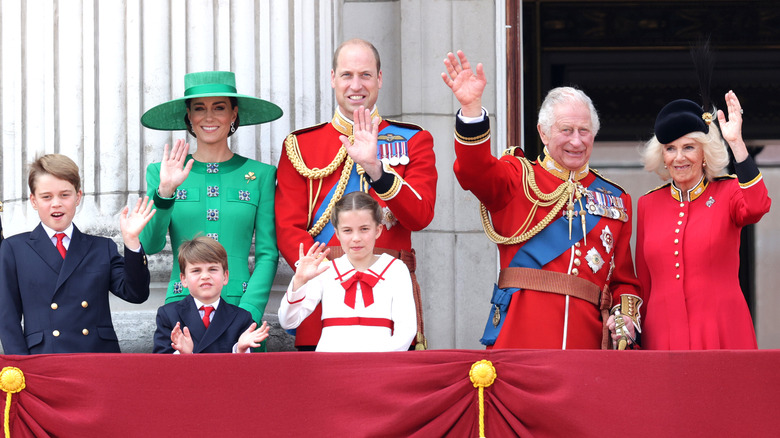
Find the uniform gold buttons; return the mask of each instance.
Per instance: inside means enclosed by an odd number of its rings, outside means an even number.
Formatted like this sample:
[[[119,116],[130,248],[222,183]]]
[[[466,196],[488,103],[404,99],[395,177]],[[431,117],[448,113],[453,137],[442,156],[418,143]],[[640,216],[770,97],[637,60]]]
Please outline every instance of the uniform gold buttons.
[[[575,259],[573,263],[574,263],[575,266],[580,266],[581,264],[581,263],[580,259]]]
[[[676,276],[676,279],[680,279],[680,275],[678,273]]]
[[[581,252],[578,248],[576,251],[575,249],[575,256],[579,257],[581,256]]]
[[[82,334],[86,336],[89,334],[89,330],[85,328],[82,330]]]
[[[685,205],[682,201],[680,204],[680,207],[684,207]]]
[[[677,268],[679,268],[680,264],[678,263],[676,263],[675,266]]]
[[[674,239],[674,244],[678,244],[679,243],[679,239]]]
[[[675,233],[678,234],[679,234],[680,230],[681,229],[675,229]]]
[[[573,275],[577,276],[579,272],[577,268],[573,268],[571,272],[572,274]]]
[[[81,305],[83,308],[87,308],[88,306],[88,302],[86,301],[82,301]]]
[[[678,225],[682,225],[683,222],[682,221],[678,221],[677,225],[678,223]]]
[[[58,304],[56,303],[52,303],[51,305],[51,309],[53,310],[57,310],[58,308]]]
[[[679,254],[679,251],[675,251],[674,254],[676,256],[680,255]]]
[[[680,212],[679,215],[679,217],[682,217],[680,218],[684,217],[685,213],[684,212]]]
[[[57,337],[61,335],[60,334],[59,330],[55,330],[52,332],[53,336]]]

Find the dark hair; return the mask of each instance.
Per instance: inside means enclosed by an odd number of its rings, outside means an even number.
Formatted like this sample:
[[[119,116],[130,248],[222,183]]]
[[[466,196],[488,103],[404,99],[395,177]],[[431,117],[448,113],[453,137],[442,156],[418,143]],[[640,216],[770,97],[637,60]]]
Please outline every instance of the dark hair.
[[[191,240],[183,242],[179,247],[178,260],[181,274],[185,274],[187,263],[219,263],[226,272],[228,269],[228,257],[225,248],[218,242],[210,237],[202,236],[197,236]]]
[[[341,212],[360,210],[366,210],[370,212],[376,224],[382,224],[382,209],[377,201],[368,194],[360,191],[345,194],[339,201],[335,203],[331,217],[331,221],[334,227],[338,228],[338,217]]]
[[[29,165],[28,184],[31,194],[35,193],[37,179],[44,174],[49,174],[59,179],[67,181],[73,185],[77,192],[81,189],[81,180],[79,174],[79,169],[75,162],[65,155],[59,154],[47,154],[39,157]]]
[[[194,137],[197,138],[197,137],[192,128],[192,125],[190,121],[187,112],[184,116],[184,121],[187,127],[187,131]],[[231,104],[231,109],[238,106],[238,102],[236,97],[227,96]],[[237,130],[240,125],[240,116],[241,115],[237,114],[232,126]],[[192,99],[185,99],[185,105],[189,110],[191,103]],[[235,130],[229,130],[228,137],[232,136],[234,134]]]
[[[338,57],[342,48],[348,45],[363,45],[371,49],[375,57],[376,62],[377,74],[381,71],[381,65],[380,56],[378,51],[373,44],[365,40],[357,38],[355,38],[342,42],[338,47],[334,53],[332,61],[332,70],[335,72],[337,68],[338,61]]]

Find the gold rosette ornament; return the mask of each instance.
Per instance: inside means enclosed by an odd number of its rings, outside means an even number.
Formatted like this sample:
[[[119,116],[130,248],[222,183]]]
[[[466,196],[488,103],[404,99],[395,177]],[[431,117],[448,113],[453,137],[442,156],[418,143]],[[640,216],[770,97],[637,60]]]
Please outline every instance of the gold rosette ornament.
[[[6,438],[10,438],[10,423],[9,419],[12,394],[22,391],[26,386],[23,372],[19,369],[15,367],[4,367],[0,373],[0,388],[7,393],[4,414],[4,432]]]
[[[484,410],[484,388],[492,385],[495,380],[497,375],[496,370],[492,363],[486,359],[473,363],[469,373],[469,377],[475,388],[478,388],[479,398],[479,426],[480,438],[485,438]]]

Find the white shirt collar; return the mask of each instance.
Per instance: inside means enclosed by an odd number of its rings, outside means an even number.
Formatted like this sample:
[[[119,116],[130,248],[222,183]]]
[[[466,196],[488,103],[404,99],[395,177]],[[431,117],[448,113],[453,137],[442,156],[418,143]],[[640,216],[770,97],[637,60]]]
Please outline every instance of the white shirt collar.
[[[209,304],[205,304],[200,301],[194,297],[193,298],[197,309],[199,309],[203,306],[206,305],[214,307],[215,312],[221,301],[221,297],[217,299],[214,303]]]
[[[68,248],[70,241],[72,237],[73,229],[74,227],[72,221],[67,228],[62,232],[67,236],[63,240],[63,245]],[[43,224],[45,223],[41,222],[42,227],[48,236],[52,243],[56,245],[57,239],[53,236],[58,232]]]

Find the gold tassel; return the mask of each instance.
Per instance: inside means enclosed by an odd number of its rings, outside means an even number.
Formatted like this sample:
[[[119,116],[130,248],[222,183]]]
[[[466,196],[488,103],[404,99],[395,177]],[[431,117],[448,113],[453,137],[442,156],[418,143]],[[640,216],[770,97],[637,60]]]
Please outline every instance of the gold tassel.
[[[4,367],[0,373],[0,388],[7,393],[4,415],[4,432],[6,438],[10,438],[10,421],[9,417],[10,413],[10,408],[12,400],[12,394],[22,391],[26,386],[23,372],[19,369],[15,367]]]
[[[497,374],[492,362],[485,360],[481,360],[473,364],[470,370],[469,375],[471,381],[476,388],[478,388],[479,404],[479,428],[480,438],[485,438],[484,407],[484,388],[492,385],[496,378]]]

